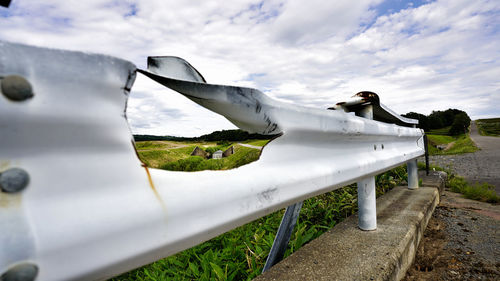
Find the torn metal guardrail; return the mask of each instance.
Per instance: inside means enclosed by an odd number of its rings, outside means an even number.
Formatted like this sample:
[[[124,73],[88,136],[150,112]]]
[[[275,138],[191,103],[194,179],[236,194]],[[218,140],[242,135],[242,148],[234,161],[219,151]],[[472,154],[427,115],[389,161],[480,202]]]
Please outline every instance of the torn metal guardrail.
[[[36,280],[104,279],[168,256],[289,205],[377,174],[416,158],[424,153],[421,130],[364,119],[341,111],[320,110],[279,102],[254,89],[206,84],[202,76],[186,62],[178,58],[156,58],[144,74],[183,94],[197,103],[224,116],[244,130],[266,134],[283,133],[263,149],[260,159],[256,162],[229,171],[175,172],[145,168],[138,159],[126,118],[126,103],[137,69],[130,62],[106,56],[33,47],[0,41],[0,71],[2,91],[0,98],[0,177],[10,174],[13,168],[22,169],[30,178],[22,190],[0,193],[0,275],[38,271]],[[13,75],[24,77],[31,88],[33,97],[20,101],[10,100],[4,91],[5,81]]]

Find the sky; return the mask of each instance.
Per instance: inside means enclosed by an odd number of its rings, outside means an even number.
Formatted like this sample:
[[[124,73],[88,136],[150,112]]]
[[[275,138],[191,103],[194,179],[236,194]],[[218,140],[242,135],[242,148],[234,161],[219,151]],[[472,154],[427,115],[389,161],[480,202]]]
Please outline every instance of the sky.
[[[148,56],[168,55],[184,58],[200,72],[209,83],[253,87],[275,99],[304,106],[325,109],[363,90],[376,92],[384,104],[401,115],[411,111],[428,114],[433,110],[460,109],[465,111],[474,119],[500,116],[500,2],[496,0],[391,1],[371,0],[338,0],[334,1],[314,0],[246,0],[224,1],[196,0],[177,1],[163,0],[124,1],[112,0],[55,0],[33,1],[13,0],[9,8],[0,7],[0,40],[46,47],[106,54],[131,61],[139,68],[145,69]],[[217,130],[236,128],[224,118],[201,107],[184,97],[138,74],[128,102],[127,115],[132,132],[138,134],[197,136]]]

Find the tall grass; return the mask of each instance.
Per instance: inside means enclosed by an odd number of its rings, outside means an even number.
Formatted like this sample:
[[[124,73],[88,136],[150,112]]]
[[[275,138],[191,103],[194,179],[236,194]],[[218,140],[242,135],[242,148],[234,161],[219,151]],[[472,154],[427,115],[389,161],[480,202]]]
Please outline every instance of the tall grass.
[[[465,198],[491,203],[500,203],[500,198],[496,192],[495,187],[487,183],[471,185],[467,182],[464,178],[456,176],[452,174],[447,182],[447,186],[450,190],[454,192],[463,194]]]

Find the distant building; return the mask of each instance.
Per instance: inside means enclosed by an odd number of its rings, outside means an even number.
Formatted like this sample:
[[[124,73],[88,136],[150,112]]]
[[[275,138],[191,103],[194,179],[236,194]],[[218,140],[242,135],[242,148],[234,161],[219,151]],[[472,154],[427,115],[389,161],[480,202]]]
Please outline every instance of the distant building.
[[[193,156],[199,156],[205,159],[210,155],[202,149],[201,149],[197,146],[190,155]]]
[[[233,154],[234,154],[234,146],[229,147],[226,151],[223,152],[222,157],[224,157],[224,158],[229,156]]]
[[[215,151],[212,155],[212,159],[221,159],[223,156],[223,152],[220,150]]]

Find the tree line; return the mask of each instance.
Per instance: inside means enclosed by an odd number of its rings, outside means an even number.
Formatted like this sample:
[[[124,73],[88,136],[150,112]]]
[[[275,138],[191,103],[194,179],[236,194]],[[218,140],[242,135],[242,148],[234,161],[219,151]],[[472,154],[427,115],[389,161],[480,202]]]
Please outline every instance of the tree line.
[[[134,135],[135,141],[160,141],[162,140],[169,141],[226,141],[233,142],[238,141],[242,141],[250,139],[271,139],[277,135],[268,135],[254,134],[246,132],[242,130],[237,129],[235,130],[225,130],[217,131],[197,137],[184,137],[166,136],[144,135]]]
[[[458,135],[466,133],[470,124],[471,120],[465,111],[450,108],[444,111],[432,111],[432,113],[427,116],[426,115],[414,112],[411,112],[401,115],[408,118],[417,119],[419,123],[418,127],[422,129],[427,132],[434,129],[438,129],[446,127],[451,126],[449,130],[449,135]]]

